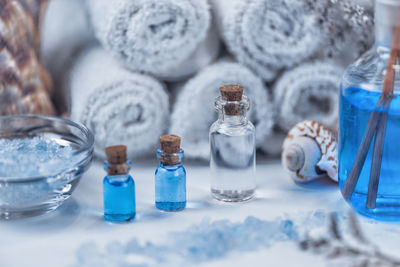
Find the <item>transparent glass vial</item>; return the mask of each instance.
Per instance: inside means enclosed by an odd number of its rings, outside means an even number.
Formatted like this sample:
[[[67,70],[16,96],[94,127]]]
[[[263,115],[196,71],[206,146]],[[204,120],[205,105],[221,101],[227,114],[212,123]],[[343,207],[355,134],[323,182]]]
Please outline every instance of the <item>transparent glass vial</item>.
[[[215,103],[215,107],[218,114],[218,120],[212,124],[209,135],[211,152],[210,167],[212,172],[211,185],[211,193],[214,198],[218,200],[230,202],[237,202],[251,199],[255,195],[256,183],[255,173],[256,167],[255,140],[255,127],[246,117],[246,113],[250,107],[248,96],[242,95],[238,101],[229,101],[222,96],[217,97]]]
[[[155,202],[158,209],[165,211],[179,211],[185,209],[186,205],[186,172],[182,162],[184,156],[184,152],[181,148],[178,153],[171,153],[173,154],[166,153],[160,150],[157,151],[157,158],[161,161],[155,173]],[[165,159],[167,158],[174,158],[173,163]]]
[[[394,0],[376,0],[375,5],[375,28],[376,42],[373,48],[346,69],[342,80],[340,94],[339,156],[339,186],[344,196],[355,210],[364,215],[383,220],[400,220],[400,143],[399,139],[400,127],[400,92],[399,83],[400,79],[399,64],[392,67],[396,69],[395,77],[394,96],[388,109],[376,106],[381,95],[393,41],[394,29],[400,26],[400,1]],[[367,207],[367,200],[375,138],[373,139],[354,190],[350,197],[346,196],[344,188],[355,162],[356,156],[366,132],[369,119],[374,112],[387,115],[387,119],[380,172],[376,198],[376,203],[374,208]]]

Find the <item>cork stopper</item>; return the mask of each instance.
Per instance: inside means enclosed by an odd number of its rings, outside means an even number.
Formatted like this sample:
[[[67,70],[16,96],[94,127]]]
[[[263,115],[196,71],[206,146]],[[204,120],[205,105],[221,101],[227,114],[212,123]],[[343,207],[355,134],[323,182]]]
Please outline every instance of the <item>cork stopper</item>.
[[[223,100],[228,101],[240,101],[242,100],[243,90],[243,86],[239,85],[233,85],[229,84],[231,85],[225,85],[219,88]]]
[[[115,146],[111,146],[106,148],[105,150],[107,157],[107,161],[111,164],[124,164],[127,160],[127,147],[124,145],[117,145]]]
[[[127,174],[129,171],[129,167],[126,163],[127,159],[127,147],[124,145],[118,145],[116,146],[112,146],[108,147],[105,149],[107,157],[107,161],[109,162],[109,167],[108,165],[107,171],[109,175],[116,175]]]
[[[161,151],[163,151],[165,153],[171,154],[175,153],[179,153],[180,149],[180,145],[181,139],[180,137],[172,134],[168,135],[162,136],[159,138],[161,146]]]
[[[161,162],[166,165],[175,165],[179,163],[179,156],[173,155],[170,154],[175,154],[180,152],[180,148],[181,138],[178,136],[170,134],[171,135],[160,136],[159,140],[161,145],[161,150],[164,154],[161,158]]]
[[[107,169],[108,174],[111,175],[118,175],[127,174],[129,171],[130,167],[125,163],[123,164],[110,164]]]
[[[239,85],[225,85],[219,88],[221,93],[222,99],[226,101],[240,101],[242,100],[243,92],[243,86]],[[240,115],[242,111],[240,105],[235,103],[228,103],[224,105],[225,114],[228,115]]]

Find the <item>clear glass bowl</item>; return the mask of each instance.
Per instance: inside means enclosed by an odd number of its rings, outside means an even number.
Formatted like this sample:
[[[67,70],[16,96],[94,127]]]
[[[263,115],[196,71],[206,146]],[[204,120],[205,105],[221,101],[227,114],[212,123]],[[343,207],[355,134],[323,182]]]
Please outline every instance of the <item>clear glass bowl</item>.
[[[84,126],[65,119],[52,117],[29,115],[17,115],[13,116],[0,116],[0,139],[5,138],[32,138],[38,136],[48,137],[55,141],[62,146],[70,146],[74,149],[73,156],[73,161],[70,167],[65,168],[59,173],[50,176],[42,177],[0,177],[0,219],[8,219],[25,217],[37,215],[51,211],[60,206],[65,200],[69,198],[78,184],[83,173],[88,169],[93,157],[93,150],[94,138],[92,133]]]

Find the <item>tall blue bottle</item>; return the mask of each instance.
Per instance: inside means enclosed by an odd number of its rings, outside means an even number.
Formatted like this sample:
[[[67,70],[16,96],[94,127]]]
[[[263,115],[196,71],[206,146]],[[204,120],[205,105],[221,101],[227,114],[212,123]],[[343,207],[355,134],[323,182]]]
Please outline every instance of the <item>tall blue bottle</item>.
[[[128,221],[134,219],[136,214],[135,199],[135,184],[133,178],[128,174],[131,167],[131,162],[127,161],[126,150],[127,150],[126,146],[120,145],[118,146],[106,147],[107,160],[104,164],[106,170],[108,174],[104,179],[103,183],[104,203],[104,217],[106,221]]]
[[[180,147],[180,137],[173,135],[160,136],[161,149],[157,151],[157,158],[159,159],[160,163],[155,173],[155,203],[157,208],[164,211],[178,211],[183,210],[186,206],[186,171],[182,164],[184,152]]]

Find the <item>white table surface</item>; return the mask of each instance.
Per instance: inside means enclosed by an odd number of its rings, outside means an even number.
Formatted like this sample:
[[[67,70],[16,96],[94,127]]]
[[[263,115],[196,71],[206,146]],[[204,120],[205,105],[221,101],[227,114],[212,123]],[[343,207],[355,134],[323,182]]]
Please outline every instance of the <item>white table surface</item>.
[[[187,170],[187,192],[188,202],[187,209],[182,212],[170,213],[160,212],[154,208],[154,172],[157,165],[156,161],[136,162],[131,173],[136,183],[137,219],[131,223],[119,224],[106,223],[103,218],[102,180],[105,174],[101,162],[94,162],[69,200],[54,212],[33,218],[9,221],[0,221],[0,267],[41,266],[70,266],[77,263],[76,252],[80,245],[93,240],[101,246],[108,242],[117,240],[123,242],[135,237],[142,241],[158,242],[164,240],[168,231],[181,231],[193,224],[199,223],[205,217],[209,217],[213,220],[228,219],[235,222],[242,221],[249,215],[266,220],[272,220],[286,213],[293,214],[321,209],[326,210],[342,210],[348,208],[338,190],[336,184],[328,182],[313,183],[305,186],[295,185],[284,172],[278,160],[263,159],[258,162],[257,169],[258,189],[256,198],[248,202],[232,204],[219,202],[211,199],[209,191],[209,169],[206,164],[184,163]],[[294,242],[282,242],[267,248],[262,248],[255,252],[237,253],[232,252],[223,259],[205,262],[201,266],[265,266],[325,266],[325,258],[300,251]],[[373,238],[380,244],[390,248],[393,253],[397,252],[400,239],[400,225],[374,222],[361,218],[363,226],[371,233],[380,233]]]

